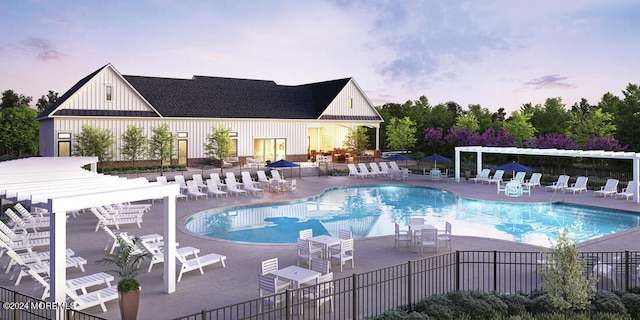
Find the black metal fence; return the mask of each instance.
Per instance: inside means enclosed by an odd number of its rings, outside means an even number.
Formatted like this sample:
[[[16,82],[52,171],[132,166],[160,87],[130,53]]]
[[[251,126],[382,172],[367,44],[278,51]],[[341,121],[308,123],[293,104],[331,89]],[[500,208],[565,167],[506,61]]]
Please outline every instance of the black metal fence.
[[[467,251],[458,251],[417,260],[340,279],[331,282],[332,292],[329,296],[310,296],[308,286],[220,308],[208,310],[179,318],[191,320],[244,319],[358,319],[377,316],[390,309],[401,307],[411,309],[412,305],[429,296],[455,291],[494,291],[506,293],[528,292],[541,288],[541,279],[538,271],[549,266],[544,255],[538,252]],[[640,251],[623,251],[619,252],[580,252],[580,258],[584,265],[585,277],[598,277],[597,290],[627,290],[640,284]]]
[[[103,320],[105,319],[86,313],[70,309],[64,304],[58,304],[45,301],[26,295],[20,293],[16,291],[0,287],[0,301],[2,304],[0,311],[0,319],[14,319],[18,320],[29,319],[63,319],[86,320]]]

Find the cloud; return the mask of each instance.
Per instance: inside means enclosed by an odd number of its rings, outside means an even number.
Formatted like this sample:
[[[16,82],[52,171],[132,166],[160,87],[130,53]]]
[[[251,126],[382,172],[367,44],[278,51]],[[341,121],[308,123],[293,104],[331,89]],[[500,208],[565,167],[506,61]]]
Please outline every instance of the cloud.
[[[45,61],[54,60],[58,60],[64,55],[54,47],[49,40],[41,38],[31,37],[33,38],[29,38],[23,42],[27,49],[29,51],[35,54],[38,60]]]
[[[576,88],[576,86],[572,84],[566,82],[567,77],[558,75],[548,75],[530,80],[524,83],[525,86],[531,88],[535,90],[544,89],[567,88]]]

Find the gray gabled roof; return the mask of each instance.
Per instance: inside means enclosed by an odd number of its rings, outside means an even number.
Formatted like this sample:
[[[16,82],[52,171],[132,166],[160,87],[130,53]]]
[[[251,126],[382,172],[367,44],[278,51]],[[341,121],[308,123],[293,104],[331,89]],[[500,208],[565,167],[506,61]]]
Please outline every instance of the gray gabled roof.
[[[164,78],[126,75],[122,77],[163,117],[218,118],[261,118],[284,119],[318,119],[330,104],[351,79],[347,78],[315,83],[293,86],[278,85],[273,81],[196,76],[191,79]],[[159,116],[154,112],[136,112],[104,110],[96,113],[96,110],[54,110],[106,66],[104,66],[78,82],[52,105],[38,116],[39,121],[53,115],[154,117]],[[383,120],[375,118],[366,120]]]

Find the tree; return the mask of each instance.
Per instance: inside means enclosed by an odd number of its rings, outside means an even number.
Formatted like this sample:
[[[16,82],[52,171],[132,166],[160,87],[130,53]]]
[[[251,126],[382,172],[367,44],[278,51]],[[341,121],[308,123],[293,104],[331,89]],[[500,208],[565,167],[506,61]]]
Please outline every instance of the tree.
[[[366,129],[362,127],[350,127],[346,136],[343,142],[344,146],[350,151],[354,157],[362,153],[362,151],[368,148],[369,143]]]
[[[76,140],[74,146],[74,155],[79,156],[96,156],[101,164],[101,168],[104,168],[104,162],[113,160],[113,150],[114,140],[110,130],[96,128],[89,125],[83,125],[81,133],[76,136]]]
[[[483,108],[478,104],[471,104],[468,106],[469,110],[469,114],[474,116],[477,120],[479,127],[478,132],[483,132],[493,125],[492,116],[491,112],[487,108]],[[499,127],[495,129],[501,129]],[[496,116],[497,118],[497,113]]]
[[[28,106],[31,101],[32,101],[32,97],[26,97],[21,94],[17,94],[12,90],[7,90],[2,93],[2,100],[0,104],[0,110],[3,110],[9,108],[20,106]]]
[[[614,118],[612,114],[603,111],[599,108],[584,113],[584,109],[578,108],[571,112],[572,117],[568,124],[568,136],[574,140],[578,145],[583,146],[589,137],[593,135],[598,135],[608,137],[616,133],[616,126],[613,124]]]
[[[567,130],[567,123],[571,117],[566,109],[565,111],[565,106],[562,102],[562,98],[558,97],[556,98],[547,98],[543,107],[537,104],[534,108],[532,115],[531,122],[540,135],[555,134],[566,134]]]
[[[525,141],[534,137],[536,133],[536,130],[533,126],[530,121],[531,115],[526,113],[522,113],[518,111],[513,111],[508,121],[505,122],[503,128],[508,132],[514,136],[515,140],[515,144],[518,146],[523,146]]]
[[[227,128],[221,125],[217,127],[213,126],[211,128],[211,133],[207,136],[207,140],[204,144],[205,154],[211,161],[221,161],[225,158],[229,157],[232,153],[233,141],[229,136],[230,128]],[[222,173],[223,168],[223,164],[219,165]]]
[[[637,85],[629,84],[624,92],[623,90],[624,99],[618,104],[618,114],[616,114],[614,123],[617,129],[616,136],[622,145],[627,144],[630,146],[630,151],[636,151],[640,150],[640,126],[637,124],[640,123],[640,87]]]
[[[469,128],[471,133],[476,133],[479,131],[480,127],[478,120],[473,114],[467,114],[457,117],[456,120],[455,125],[452,127],[457,130],[464,128]]]
[[[36,104],[36,105],[38,112],[43,112],[46,108],[55,103],[58,98],[58,93],[51,90],[49,90],[47,95],[42,95],[38,100]]]
[[[408,150],[413,148],[417,140],[415,135],[416,131],[415,122],[410,119],[411,118],[405,116],[404,118],[400,119],[396,118],[392,118],[389,125],[387,129],[387,137],[386,141],[387,147],[391,150]]]
[[[169,131],[167,123],[157,127],[152,130],[152,136],[149,142],[149,149],[148,147],[149,157],[152,159],[159,160],[161,167],[161,176],[163,173],[164,165],[170,162],[175,153],[174,150],[174,138],[173,134]]]
[[[133,125],[129,125],[126,131],[122,134],[121,138],[122,144],[121,153],[124,159],[132,161],[132,166],[135,166],[135,160],[139,159],[145,155],[147,147],[148,139],[143,133],[143,128]]]
[[[39,124],[35,119],[37,116],[37,112],[26,105],[0,109],[0,141],[1,153],[11,154],[18,157],[24,155],[37,155],[39,147]]]
[[[545,258],[547,267],[540,270],[540,274],[542,279],[542,287],[547,293],[551,299],[553,305],[564,313],[566,319],[568,315],[571,311],[576,311],[583,310],[589,305],[598,280],[595,276],[585,277],[584,273],[585,262],[579,260],[579,254],[576,243],[568,238],[567,231],[563,229],[558,235],[557,243],[552,247],[551,252],[541,252]]]

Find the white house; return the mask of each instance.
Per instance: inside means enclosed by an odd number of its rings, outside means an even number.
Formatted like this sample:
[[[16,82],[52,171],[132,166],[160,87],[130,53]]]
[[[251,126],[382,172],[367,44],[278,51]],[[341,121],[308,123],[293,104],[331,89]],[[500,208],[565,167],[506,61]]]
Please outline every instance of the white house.
[[[166,124],[177,139],[176,146],[179,165],[200,161],[205,158],[203,145],[213,126],[222,125],[232,130],[230,134],[235,144],[234,155],[240,158],[251,157],[258,159],[275,161],[282,158],[292,161],[305,161],[312,150],[330,151],[343,146],[344,137],[350,127],[364,126],[376,129],[376,140],[371,147],[379,150],[379,129],[382,118],[353,78],[349,78],[292,86],[279,85],[272,81],[196,76],[189,79],[180,79],[121,75],[111,64],[107,64],[79,81],[36,118],[40,124],[40,156],[68,156],[73,154],[74,137],[81,132],[83,125],[87,124],[98,128],[111,130],[115,141],[115,161],[124,160],[119,151],[121,147],[120,138],[130,124],[144,129],[147,137],[151,137],[153,128]]]

